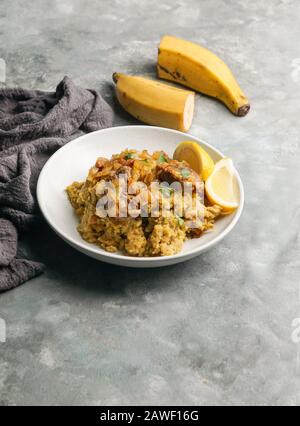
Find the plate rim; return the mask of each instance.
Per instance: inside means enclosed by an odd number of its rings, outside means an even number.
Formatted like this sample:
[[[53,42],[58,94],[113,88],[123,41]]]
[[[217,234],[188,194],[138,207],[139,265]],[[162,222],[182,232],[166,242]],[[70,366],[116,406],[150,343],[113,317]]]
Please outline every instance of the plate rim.
[[[243,182],[237,169],[235,169],[240,193],[240,204],[231,223],[219,234],[212,240],[200,246],[187,251],[168,256],[157,256],[147,257],[129,256],[121,254],[108,252],[104,250],[100,252],[101,247],[93,246],[88,247],[83,243],[75,240],[64,232],[59,226],[55,226],[52,222],[43,206],[41,191],[42,181],[50,162],[55,161],[55,157],[62,151],[77,143],[93,134],[109,132],[116,130],[133,128],[146,129],[157,129],[169,133],[169,132],[181,135],[185,138],[190,136],[195,139],[201,145],[210,149],[218,154],[222,159],[227,157],[218,149],[194,135],[171,129],[157,126],[139,125],[126,125],[124,126],[115,126],[99,130],[82,135],[67,143],[60,148],[51,155],[44,165],[39,175],[36,190],[38,205],[46,221],[53,230],[66,242],[74,248],[80,247],[82,252],[87,255],[90,252],[99,257],[118,260],[126,262],[143,263],[163,263],[167,261],[171,262],[178,259],[184,260],[186,258],[191,258],[206,251],[214,246],[224,239],[235,227],[239,221],[243,211],[245,202],[245,194]]]

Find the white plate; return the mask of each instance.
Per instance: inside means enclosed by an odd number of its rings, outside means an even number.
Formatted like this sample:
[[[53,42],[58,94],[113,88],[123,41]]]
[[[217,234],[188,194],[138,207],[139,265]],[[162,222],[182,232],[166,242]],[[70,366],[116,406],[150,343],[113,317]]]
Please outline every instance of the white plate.
[[[217,221],[213,231],[206,233],[200,238],[187,241],[179,254],[165,257],[132,257],[117,253],[109,253],[98,247],[83,240],[77,231],[78,220],[69,202],[65,192],[65,187],[74,181],[84,180],[90,167],[94,164],[96,158],[100,156],[109,158],[112,154],[119,153],[126,148],[141,150],[146,149],[151,153],[156,150],[164,150],[167,154],[172,155],[178,143],[185,140],[194,140],[207,150],[214,160],[217,161],[224,157],[219,151],[206,143],[191,135],[168,129],[148,126],[124,126],[102,130],[85,135],[69,143],[57,151],[46,163],[40,175],[37,188],[38,203],[43,214],[49,224],[59,236],[76,249],[92,257],[105,262],[130,267],[157,267],[169,265],[185,261],[194,257],[214,246],[222,240],[236,225],[241,215],[244,204],[244,192],[242,182],[236,171],[240,196],[240,207],[234,214],[224,217]]]

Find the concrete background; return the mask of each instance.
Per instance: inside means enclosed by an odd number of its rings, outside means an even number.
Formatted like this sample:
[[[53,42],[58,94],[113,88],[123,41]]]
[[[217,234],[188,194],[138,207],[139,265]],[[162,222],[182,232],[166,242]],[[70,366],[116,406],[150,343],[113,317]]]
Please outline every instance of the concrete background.
[[[88,258],[67,246],[44,224],[23,239],[23,255],[46,262],[48,272],[15,290],[0,296],[0,315],[7,323],[7,343],[0,343],[0,405],[60,404],[268,404],[300,405],[300,354],[300,349],[296,318],[300,317],[299,281],[300,273],[299,129],[300,49],[300,3],[296,0],[190,0],[117,0],[109,1],[83,0],[30,0],[0,0],[0,55],[7,63],[7,85],[51,90],[67,74],[81,85],[99,90],[116,109],[115,125],[136,123],[115,104],[111,83],[112,71],[120,71],[155,76],[156,46],[161,36],[169,33],[201,43],[220,55],[232,68],[252,102],[252,110],[247,117],[240,119],[233,116],[219,102],[197,95],[197,109],[191,133],[203,138],[233,158],[243,177],[247,200],[244,214],[238,226],[226,240],[206,254],[182,265],[159,270],[132,270],[109,266]]]

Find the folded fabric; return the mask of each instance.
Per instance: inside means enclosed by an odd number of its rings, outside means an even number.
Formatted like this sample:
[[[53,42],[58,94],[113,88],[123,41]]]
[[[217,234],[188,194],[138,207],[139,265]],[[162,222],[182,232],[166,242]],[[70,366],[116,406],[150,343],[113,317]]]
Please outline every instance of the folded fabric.
[[[37,220],[38,214],[36,199],[36,185],[39,173],[46,160],[59,148],[71,140],[85,133],[112,126],[113,114],[111,108],[96,91],[84,89],[77,86],[66,76],[54,92],[47,92],[19,89],[0,89],[0,292],[8,290],[21,284],[43,271],[44,267],[41,263],[29,260],[18,258],[18,241],[17,232],[26,231]]]

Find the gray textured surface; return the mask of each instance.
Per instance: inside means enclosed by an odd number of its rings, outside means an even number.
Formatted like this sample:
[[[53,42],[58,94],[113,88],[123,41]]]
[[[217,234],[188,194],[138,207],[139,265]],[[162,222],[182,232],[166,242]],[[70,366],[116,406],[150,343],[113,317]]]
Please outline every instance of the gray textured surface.
[[[99,89],[108,101],[114,105],[109,76],[116,70],[153,75],[157,43],[161,35],[170,33],[197,41],[211,48],[231,65],[252,102],[252,112],[244,119],[236,119],[221,105],[205,97],[197,97],[197,111],[191,132],[205,139],[234,158],[244,180],[247,200],[244,216],[235,231],[220,245],[206,254],[183,265],[149,271],[122,269],[99,263],[76,252],[61,241],[44,224],[32,234],[32,245],[23,245],[24,253],[48,264],[47,273],[16,290],[0,296],[0,316],[7,322],[7,343],[0,343],[0,404],[200,404],[300,404],[300,377],[297,373],[297,332],[292,340],[292,321],[300,316],[299,283],[300,274],[299,123],[300,62],[299,37],[300,6],[298,0],[180,1],[175,0],[133,1],[36,0],[29,2],[2,0],[0,13],[1,57],[7,61],[7,85],[21,85],[32,88],[51,89],[66,73],[82,85]],[[131,119],[116,108],[116,124],[134,123]]]

